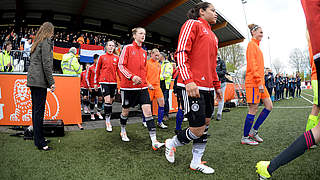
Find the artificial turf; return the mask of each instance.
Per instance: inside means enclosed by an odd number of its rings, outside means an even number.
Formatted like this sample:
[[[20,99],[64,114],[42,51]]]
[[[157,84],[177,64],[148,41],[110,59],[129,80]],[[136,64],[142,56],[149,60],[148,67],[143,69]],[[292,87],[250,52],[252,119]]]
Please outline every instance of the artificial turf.
[[[306,121],[311,108],[276,108],[280,107],[297,107],[312,106],[309,102],[301,98],[295,98],[274,103],[274,109],[259,131],[265,141],[256,147],[241,145],[240,141],[243,131],[243,124],[248,108],[232,108],[230,112],[224,113],[222,121],[212,121],[209,131],[210,137],[207,144],[207,148],[203,160],[208,162],[207,164],[215,169],[215,173],[211,175],[206,175],[189,170],[189,164],[191,160],[191,150],[192,144],[177,148],[175,164],[171,164],[164,158],[164,148],[157,151],[152,150],[147,130],[140,123],[128,125],[127,130],[131,142],[121,142],[119,134],[120,127],[113,127],[113,133],[107,133],[104,128],[90,130],[66,132],[65,137],[52,137],[50,145],[54,150],[46,152],[37,150],[32,141],[26,141],[21,138],[11,137],[6,133],[0,133],[0,180],[23,179],[66,179],[70,180],[77,179],[203,179],[231,180],[236,179],[258,179],[255,170],[255,164],[261,160],[270,160],[278,154],[304,132]],[[319,179],[320,169],[320,148],[311,150],[289,164],[279,169],[273,175],[272,179]],[[173,119],[166,122],[170,128],[166,130],[158,129],[157,134],[158,140],[162,141],[173,136],[175,123]],[[304,93],[312,94],[311,90]],[[182,126],[188,126],[185,121]],[[311,97],[304,96],[311,100]]]

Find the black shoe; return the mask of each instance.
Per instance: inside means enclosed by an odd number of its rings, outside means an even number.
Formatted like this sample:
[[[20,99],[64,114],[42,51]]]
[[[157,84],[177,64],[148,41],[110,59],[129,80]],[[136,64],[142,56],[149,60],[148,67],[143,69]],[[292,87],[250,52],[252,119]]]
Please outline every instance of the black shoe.
[[[43,146],[45,147],[38,147],[39,150],[47,151],[52,150],[52,148],[48,146]]]
[[[47,144],[51,142],[51,140],[47,139],[45,139],[45,141]]]

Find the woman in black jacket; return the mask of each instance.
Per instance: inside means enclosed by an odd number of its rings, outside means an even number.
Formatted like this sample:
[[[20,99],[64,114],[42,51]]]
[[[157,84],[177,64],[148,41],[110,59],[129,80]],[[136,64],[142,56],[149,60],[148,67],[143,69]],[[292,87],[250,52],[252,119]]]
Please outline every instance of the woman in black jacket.
[[[297,87],[296,93],[296,97],[301,97],[301,81],[300,74],[301,73],[297,72],[296,77],[296,89]]]
[[[27,79],[27,86],[30,87],[31,92],[32,106],[32,118],[34,134],[34,142],[39,150],[51,150],[51,148],[47,146],[48,140],[44,139],[43,130],[43,122],[47,92],[47,88],[50,88],[52,92],[55,90],[55,82],[53,78],[52,72],[53,66],[53,44],[51,39],[54,34],[54,26],[49,22],[45,22],[39,29],[35,37],[34,43],[31,48],[31,52],[30,65],[28,72]]]

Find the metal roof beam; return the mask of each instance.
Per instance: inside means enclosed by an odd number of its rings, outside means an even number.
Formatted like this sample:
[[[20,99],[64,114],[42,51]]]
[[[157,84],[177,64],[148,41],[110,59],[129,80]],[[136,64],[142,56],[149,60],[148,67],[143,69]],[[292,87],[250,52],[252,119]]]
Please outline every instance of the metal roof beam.
[[[217,24],[213,25],[212,28],[213,31],[226,27],[228,24],[228,22],[227,21]]]
[[[223,42],[218,44],[219,49],[220,48],[234,44],[236,44],[244,41],[244,37],[243,39],[237,39]]]
[[[150,24],[157,19],[167,13],[178,7],[188,1],[189,0],[172,0],[172,1],[160,9],[150,16],[147,17],[139,23],[138,22],[138,26],[144,27]]]

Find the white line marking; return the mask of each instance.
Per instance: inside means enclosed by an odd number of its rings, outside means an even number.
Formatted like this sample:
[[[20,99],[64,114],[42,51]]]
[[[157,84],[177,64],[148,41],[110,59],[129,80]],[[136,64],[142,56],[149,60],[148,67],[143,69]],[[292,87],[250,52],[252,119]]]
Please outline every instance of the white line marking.
[[[313,99],[313,95],[311,95],[307,93],[301,93],[307,95],[307,96],[311,96]]]
[[[313,103],[313,102],[306,98],[302,96],[301,96],[303,99],[311,103],[312,105]]]
[[[273,109],[308,109],[313,107],[311,106],[294,106],[290,107],[282,106],[284,107],[280,106],[274,106]],[[237,107],[244,108],[248,108],[248,106],[239,106]],[[258,108],[264,108],[264,106],[260,107]]]

